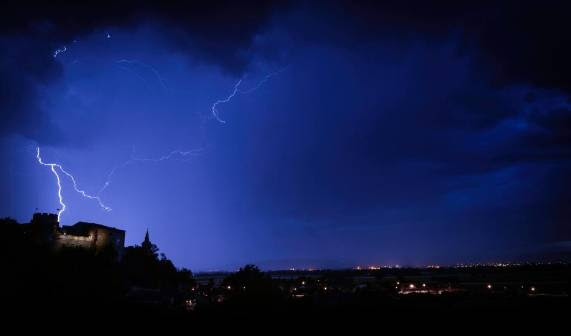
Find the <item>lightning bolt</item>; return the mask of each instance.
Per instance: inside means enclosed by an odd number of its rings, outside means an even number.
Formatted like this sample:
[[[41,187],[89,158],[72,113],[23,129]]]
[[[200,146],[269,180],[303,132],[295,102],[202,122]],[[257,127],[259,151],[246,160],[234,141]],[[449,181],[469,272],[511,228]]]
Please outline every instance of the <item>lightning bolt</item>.
[[[134,158],[131,160],[142,162],[149,161],[154,162],[158,162],[171,159],[172,157],[177,156],[177,155],[182,157],[191,156],[195,156],[199,155],[203,152],[204,148],[197,148],[199,149],[186,150],[188,151],[175,150],[166,155],[163,156],[158,158]]]
[[[51,171],[55,175],[58,187],[58,196],[60,207],[58,210],[57,216],[58,218],[58,222],[60,222],[61,214],[65,211],[66,207],[66,205],[63,200],[62,191],[62,189],[60,177],[55,168],[59,166],[57,164],[49,163],[44,163],[40,155],[40,149],[38,146],[37,149],[36,157],[39,163],[42,165],[50,167]]]
[[[184,158],[188,156],[196,156],[201,155],[205,148],[198,148],[184,151],[180,150],[174,150],[169,153],[158,158],[140,158],[132,157],[128,160],[119,165],[114,167],[107,176],[106,181],[102,187],[99,191],[97,195],[101,195],[101,193],[105,191],[112,181],[112,179],[115,174],[117,170],[124,168],[129,165],[139,162],[159,162],[171,159],[177,156]]]
[[[283,68],[268,74],[262,79],[253,87],[249,89],[243,91],[239,91],[240,94],[249,94],[257,90],[258,89],[270,79],[274,76],[286,70],[287,66]]]
[[[59,203],[61,207],[58,211],[58,222],[60,219],[62,214],[66,209],[66,204],[64,203],[62,191],[61,178],[57,170],[58,170],[65,175],[71,180],[74,190],[85,198],[97,201],[99,206],[106,211],[111,211],[112,209],[103,203],[99,196],[93,196],[89,194],[85,191],[79,188],[78,184],[74,176],[63,168],[60,164],[54,163],[45,163],[42,158],[40,152],[40,147],[36,147],[36,159],[41,165],[50,167],[51,171],[55,176],[57,181],[58,189],[58,195]]]
[[[145,68],[151,71],[161,86],[167,92],[169,89],[166,82],[157,69],[150,65],[145,63],[138,60],[121,59],[114,63],[121,65],[125,64],[130,65],[134,65]],[[125,66],[119,67],[128,71],[132,71],[135,75],[142,79],[146,83],[148,82],[142,76],[135,71]]]
[[[227,103],[238,93],[238,89],[242,81],[242,79],[240,79],[234,86],[234,88],[231,94],[225,98],[223,99],[217,100],[216,103],[215,101],[211,107],[211,111],[213,116],[218,122],[223,123],[227,123],[219,117],[218,112],[217,106],[220,104]]]
[[[238,81],[234,86],[233,90],[230,95],[223,99],[217,100],[211,107],[212,116],[219,122],[223,124],[227,122],[223,120],[219,117],[218,105],[230,102],[237,94],[249,94],[255,91],[261,87],[265,83],[274,76],[282,72],[288,68],[286,67],[283,68],[268,74],[263,78],[254,86],[246,90],[239,90],[239,88],[243,80],[243,79],[238,80]]]
[[[62,46],[64,47],[55,50],[53,54],[53,58],[57,58],[57,56],[61,53],[63,53],[67,51],[67,47],[66,46]]]

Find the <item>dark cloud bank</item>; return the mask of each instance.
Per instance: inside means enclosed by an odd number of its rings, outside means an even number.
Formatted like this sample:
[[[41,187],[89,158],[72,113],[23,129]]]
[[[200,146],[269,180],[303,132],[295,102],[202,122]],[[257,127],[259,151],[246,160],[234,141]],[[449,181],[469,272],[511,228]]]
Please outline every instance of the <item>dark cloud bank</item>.
[[[214,63],[233,73],[243,72],[250,62],[254,36],[263,32],[275,17],[303,11],[305,16],[290,26],[295,37],[309,43],[331,43],[345,47],[368,48],[381,41],[391,41],[396,45],[412,40],[424,40],[430,42],[457,39],[459,53],[477,53],[478,65],[494,75],[492,81],[498,85],[509,83],[524,83],[560,90],[568,94],[571,87],[570,48],[568,5],[565,1],[530,2],[479,2],[473,5],[454,2],[392,1],[380,3],[373,1],[340,2],[266,1],[237,2],[229,1],[198,3],[182,1],[162,3],[150,1],[95,1],[79,2],[57,1],[6,1],[3,5],[3,19],[0,27],[2,46],[2,115],[4,130],[17,129],[30,137],[40,137],[29,125],[32,120],[44,125],[38,106],[34,104],[36,85],[45,85],[60,73],[58,63],[50,57],[57,48],[94,31],[116,28],[129,29],[146,22],[158,22],[168,33],[172,48],[180,51],[197,53],[206,62]]]

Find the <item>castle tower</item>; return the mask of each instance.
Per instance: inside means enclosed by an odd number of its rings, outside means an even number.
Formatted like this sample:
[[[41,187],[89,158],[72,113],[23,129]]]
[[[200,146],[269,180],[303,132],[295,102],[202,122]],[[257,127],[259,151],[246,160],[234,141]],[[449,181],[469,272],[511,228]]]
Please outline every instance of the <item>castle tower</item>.
[[[51,244],[55,239],[58,233],[59,229],[59,224],[57,214],[47,213],[34,213],[32,220],[30,223],[30,233],[33,238],[39,242]]]
[[[148,229],[147,228],[144,240],[141,246],[146,249],[150,249],[152,247],[152,243],[150,241]]]
[[[141,246],[145,252],[156,257],[158,250],[157,246],[150,241],[148,229],[147,230],[145,236],[145,238]]]

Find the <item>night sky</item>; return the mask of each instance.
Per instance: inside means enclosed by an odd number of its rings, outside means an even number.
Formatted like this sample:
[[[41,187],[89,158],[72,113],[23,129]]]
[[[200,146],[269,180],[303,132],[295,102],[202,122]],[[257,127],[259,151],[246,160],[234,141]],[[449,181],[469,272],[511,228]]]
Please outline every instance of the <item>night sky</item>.
[[[175,264],[197,270],[231,269],[252,262],[264,268],[331,267],[377,264],[422,265],[426,264],[510,260],[552,249],[571,249],[571,22],[569,1],[456,2],[400,1],[378,2],[293,1],[168,2],[118,1],[35,2],[3,1],[0,30],[0,215],[27,222],[35,211],[55,212],[59,207],[55,174],[36,160],[36,147],[40,146],[43,163],[57,163],[74,176],[80,189],[99,197],[111,212],[76,192],[69,178],[60,173],[66,210],[60,215],[63,226],[82,220],[125,229],[127,244],[141,243],[147,228],[153,241]]]

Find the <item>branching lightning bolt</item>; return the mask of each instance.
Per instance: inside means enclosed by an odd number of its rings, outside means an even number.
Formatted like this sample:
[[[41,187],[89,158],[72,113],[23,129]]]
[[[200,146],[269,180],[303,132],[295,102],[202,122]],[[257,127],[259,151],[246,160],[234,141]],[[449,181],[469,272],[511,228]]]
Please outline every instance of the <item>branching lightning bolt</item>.
[[[36,149],[36,159],[41,165],[50,167],[51,171],[56,177],[58,188],[58,195],[59,203],[61,207],[58,211],[58,222],[60,219],[62,214],[66,209],[66,204],[64,203],[62,191],[61,179],[57,171],[58,170],[65,175],[71,180],[74,190],[78,193],[84,197],[92,200],[96,200],[101,208],[106,211],[111,211],[112,209],[103,203],[99,196],[93,196],[89,194],[83,190],[79,188],[78,184],[74,176],[63,168],[60,164],[54,163],[46,163],[42,160],[39,146]]]
[[[196,156],[202,154],[205,148],[198,148],[185,151],[179,150],[172,151],[168,154],[158,158],[135,158],[133,157],[127,161],[113,168],[109,173],[106,181],[98,194],[99,196],[110,184],[113,176],[117,170],[136,162],[159,162],[171,159],[176,156],[184,157],[191,156]],[[226,98],[217,100],[211,107],[211,111],[214,118],[221,123],[225,123],[225,121],[220,118],[218,114],[218,105],[230,102],[237,94],[250,94],[259,88],[272,77],[284,71],[287,67],[281,69],[268,74],[263,78],[254,86],[246,90],[239,91],[239,88],[243,80],[242,78],[235,84],[231,93]],[[157,70],[145,64],[135,60],[133,61],[121,60],[117,62],[130,63],[137,63],[150,68],[155,74],[158,80],[163,85],[164,81]]]

